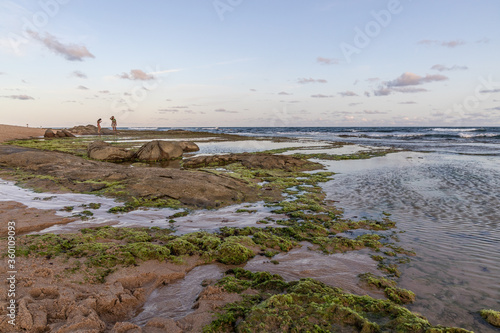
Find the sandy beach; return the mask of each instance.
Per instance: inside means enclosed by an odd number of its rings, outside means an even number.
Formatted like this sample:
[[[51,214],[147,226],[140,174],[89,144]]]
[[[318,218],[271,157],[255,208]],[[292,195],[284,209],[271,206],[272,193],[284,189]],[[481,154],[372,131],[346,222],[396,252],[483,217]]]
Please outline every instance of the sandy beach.
[[[41,128],[36,128],[17,126],[0,124],[0,142],[3,142],[11,140],[20,139],[25,139],[33,137],[39,137],[44,135],[45,129]]]

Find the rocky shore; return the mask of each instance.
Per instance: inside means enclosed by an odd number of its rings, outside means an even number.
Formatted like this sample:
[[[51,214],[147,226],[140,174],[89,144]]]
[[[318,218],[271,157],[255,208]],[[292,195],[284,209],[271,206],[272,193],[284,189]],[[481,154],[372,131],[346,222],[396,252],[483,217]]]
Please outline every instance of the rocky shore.
[[[55,216],[53,212],[39,212],[12,202],[3,202],[0,206],[3,221],[15,220],[19,226],[16,247],[17,266],[16,295],[16,325],[12,326],[7,315],[8,283],[1,285],[0,332],[125,332],[129,333],[190,332],[280,332],[284,331],[413,332],[468,332],[462,329],[434,326],[421,316],[406,309],[404,305],[413,301],[415,296],[412,292],[397,287],[398,265],[409,261],[413,252],[398,247],[394,223],[387,216],[380,220],[350,220],[330,201],[326,200],[320,184],[329,180],[333,173],[321,172],[321,165],[296,156],[275,155],[268,153],[198,156],[181,158],[177,168],[135,161],[137,151],[131,151],[128,162],[114,163],[95,159],[89,153],[93,140],[67,137],[44,140],[26,140],[0,146],[0,178],[16,181],[19,185],[39,191],[88,193],[119,199],[113,213],[151,207],[184,208],[179,215],[165,217],[174,223],[176,216],[184,216],[197,209],[213,209],[248,202],[263,201],[276,212],[287,216],[282,220],[262,220],[266,227],[223,227],[213,233],[199,231],[178,236],[172,228],[117,228],[113,227],[87,228],[71,234],[22,235],[51,224],[72,222]],[[372,296],[351,294],[312,279],[288,282],[280,276],[264,272],[252,273],[241,268],[253,257],[262,256],[277,265],[276,255],[301,247],[306,242],[310,250],[330,254],[362,250],[369,252],[380,273],[354,276],[357,285]],[[179,319],[156,317],[139,326],[132,320],[155,290],[183,278],[196,266],[216,263],[227,268],[224,278],[203,281],[203,289],[189,314]],[[213,134],[179,131],[175,133],[139,133],[153,141],[162,135],[176,138],[179,142]],[[370,231],[354,237],[347,237],[346,233],[355,230]],[[7,253],[7,241],[1,241],[1,253]],[[118,143],[112,146],[129,151],[131,147]],[[217,140],[231,140],[235,137],[222,135]],[[9,269],[3,264],[0,273],[4,276]],[[156,143],[157,156],[164,156]],[[253,214],[248,210],[242,209],[241,214]]]

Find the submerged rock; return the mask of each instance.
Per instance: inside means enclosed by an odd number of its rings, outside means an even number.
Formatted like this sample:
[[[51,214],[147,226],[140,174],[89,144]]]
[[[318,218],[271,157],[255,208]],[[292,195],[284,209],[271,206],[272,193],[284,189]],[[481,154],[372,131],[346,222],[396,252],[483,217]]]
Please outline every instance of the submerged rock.
[[[135,155],[135,158],[141,161],[157,161],[174,159],[182,157],[184,151],[180,144],[176,142],[171,142],[155,140],[145,144],[139,148]]]
[[[88,145],[87,151],[88,157],[98,160],[110,161],[125,160],[132,159],[133,153],[125,149],[113,146],[110,144],[103,141],[95,141]]]

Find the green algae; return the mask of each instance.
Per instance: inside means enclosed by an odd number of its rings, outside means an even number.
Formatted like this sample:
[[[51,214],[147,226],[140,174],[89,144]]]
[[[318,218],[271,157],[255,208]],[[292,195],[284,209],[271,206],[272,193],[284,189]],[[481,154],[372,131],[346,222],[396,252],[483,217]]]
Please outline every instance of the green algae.
[[[497,311],[489,309],[484,309],[480,311],[480,313],[481,317],[487,321],[490,324],[496,327],[500,327],[500,311]]]
[[[315,153],[311,154],[305,153],[300,153],[292,154],[291,156],[302,159],[310,159],[315,158],[313,159],[330,160],[354,160],[367,159],[384,156],[390,153],[400,152],[403,150],[391,149],[382,149],[384,150],[379,150],[361,151],[356,153],[350,154],[341,154],[339,155],[323,153]]]
[[[285,282],[281,276],[264,272],[253,273],[239,268],[226,271],[226,275],[217,284],[222,287],[228,292],[244,293],[251,291],[250,295],[242,294],[244,300],[227,304],[216,315],[216,319],[204,328],[203,332],[327,332],[348,331],[371,332],[449,332],[465,333],[469,331],[463,329],[438,326],[431,325],[426,319],[391,301],[374,299],[368,296],[359,296],[347,293],[341,289],[332,287],[313,279],[303,279],[299,281]]]
[[[217,250],[217,260],[225,264],[231,264],[238,265],[244,263],[253,257],[254,255],[253,251],[242,245],[238,243],[234,242],[224,242]]]
[[[372,286],[383,291],[388,299],[398,304],[406,304],[414,302],[415,298],[415,294],[408,290],[396,287],[396,281],[387,278],[376,276],[370,273],[365,273],[360,275],[359,276],[361,281],[368,285],[368,286]]]

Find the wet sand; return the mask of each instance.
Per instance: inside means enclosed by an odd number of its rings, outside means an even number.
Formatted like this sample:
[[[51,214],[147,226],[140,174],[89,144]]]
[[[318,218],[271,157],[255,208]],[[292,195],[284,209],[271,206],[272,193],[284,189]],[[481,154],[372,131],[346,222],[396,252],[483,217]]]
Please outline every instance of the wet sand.
[[[44,135],[46,129],[40,128],[36,128],[17,126],[0,124],[0,142],[3,142],[11,140],[20,139],[27,139],[33,137],[39,137]]]

